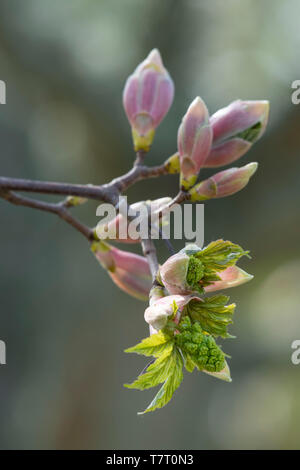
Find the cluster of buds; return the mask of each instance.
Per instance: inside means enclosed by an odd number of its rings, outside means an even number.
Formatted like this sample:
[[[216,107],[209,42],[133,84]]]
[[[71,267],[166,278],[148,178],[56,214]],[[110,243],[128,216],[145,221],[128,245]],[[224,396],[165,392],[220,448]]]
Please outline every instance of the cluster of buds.
[[[192,201],[197,201],[228,196],[233,194],[245,187],[257,167],[257,163],[252,163],[240,168],[232,168],[216,174],[195,186],[201,169],[206,168],[214,168],[227,165],[235,161],[245,154],[263,134],[267,125],[269,110],[269,102],[264,100],[250,101],[236,100],[226,107],[219,110],[210,117],[208,110],[204,102],[200,97],[196,97],[189,107],[179,127],[177,140],[178,151],[167,163],[169,173],[180,172],[180,185],[182,189],[189,192]],[[156,128],[168,112],[174,96],[174,87],[172,79],[164,66],[158,50],[154,49],[127,80],[123,95],[123,101],[125,110],[132,129],[135,150],[148,151],[152,142]]]
[[[198,97],[192,103],[183,119],[178,132],[178,147],[181,175],[181,187],[188,191],[191,187],[192,200],[200,200],[228,196],[240,190],[247,184],[257,167],[257,163],[252,163],[241,168],[234,168],[218,173],[195,187],[193,187],[198,177],[201,168],[218,167],[231,163],[244,155],[261,136],[265,130],[268,118],[269,106],[268,101],[245,101],[239,100],[235,101],[225,108],[218,111],[210,118],[204,102]]]
[[[217,240],[202,249],[195,245],[188,245],[178,253],[172,256],[160,267],[153,286],[147,260],[143,257],[120,251],[101,240],[93,244],[92,248],[97,258],[109,273],[114,282],[126,292],[143,299],[149,297],[149,306],[145,309],[144,317],[150,328],[150,336],[128,351],[157,358],[136,381],[128,386],[142,390],[163,383],[162,387],[146,411],[152,411],[165,405],[169,400],[182,379],[182,366],[191,372],[195,368],[226,381],[231,381],[226,355],[216,343],[218,337],[226,338],[231,337],[228,330],[236,304],[228,304],[229,297],[215,292],[237,286],[249,281],[254,277],[236,265],[241,256],[248,255],[240,246],[229,241]],[[204,102],[200,97],[196,97],[189,106],[178,129],[177,140],[177,152],[166,161],[163,167],[165,173],[180,174],[180,196],[194,202],[229,196],[243,189],[259,165],[253,162],[239,168],[228,168],[198,182],[199,173],[204,169],[226,166],[241,158],[263,134],[268,121],[269,105],[267,101],[248,101],[236,100],[211,116]],[[157,127],[168,112],[173,100],[174,92],[173,81],[164,66],[159,52],[155,48],[127,80],[123,95],[124,108],[131,126],[135,152],[143,153],[149,151]],[[112,238],[128,243],[141,241],[132,237],[125,226],[127,215],[120,212],[114,219],[98,228],[97,233],[99,239]],[[156,213],[164,214],[164,207],[169,208],[170,198],[163,198],[156,201],[143,201],[131,206],[135,209],[147,207],[147,214]]]

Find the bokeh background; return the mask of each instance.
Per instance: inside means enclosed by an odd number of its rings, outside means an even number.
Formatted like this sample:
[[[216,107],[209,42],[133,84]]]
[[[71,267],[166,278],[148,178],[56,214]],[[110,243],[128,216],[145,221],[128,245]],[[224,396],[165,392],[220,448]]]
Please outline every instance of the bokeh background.
[[[176,84],[176,98],[169,114],[160,127],[147,160],[155,166],[176,150],[176,132],[182,116],[193,98],[198,94],[205,100],[211,113],[235,99],[269,99],[271,103],[270,123],[266,134],[239,163],[259,161],[259,170],[246,189],[232,197],[207,203],[205,210],[205,242],[221,237],[232,240],[251,250],[253,259],[240,262],[242,267],[256,276],[252,282],[231,291],[231,298],[238,306],[231,332],[238,337],[223,344],[231,356],[230,364],[234,382],[227,384],[201,373],[188,374],[172,401],[165,409],[140,417],[135,413],[144,409],[154,395],[153,391],[140,392],[125,389],[122,384],[132,380],[145,364],[144,358],[122,352],[148,334],[143,318],[144,304],[118,290],[94,259],[84,238],[54,216],[9,205],[0,199],[0,338],[7,343],[7,366],[0,366],[0,448],[5,449],[259,449],[300,448],[300,367],[291,363],[291,341],[300,338],[300,256],[299,241],[300,107],[291,103],[291,82],[300,78],[299,61],[300,38],[299,27],[300,2],[296,0],[209,0],[50,0],[0,0],[0,78],[7,83],[7,104],[0,107],[1,175],[35,179],[100,184],[127,170],[133,162],[130,131],[121,103],[122,91],[126,78],[153,47],[158,47]],[[178,178],[171,177],[139,183],[129,191],[130,201],[177,194]],[[91,225],[96,224],[96,203],[76,209],[78,216]],[[167,249],[159,242],[160,262],[168,256]]]

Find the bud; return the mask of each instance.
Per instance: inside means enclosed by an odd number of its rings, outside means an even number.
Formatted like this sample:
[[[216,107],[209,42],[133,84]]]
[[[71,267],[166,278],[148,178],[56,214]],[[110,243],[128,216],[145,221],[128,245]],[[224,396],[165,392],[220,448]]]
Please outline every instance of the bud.
[[[151,303],[151,304],[145,311],[144,317],[146,322],[155,330],[160,330],[166,326],[168,319],[174,317],[174,322],[178,324],[179,322],[182,311],[187,304],[193,299],[201,300],[197,297],[190,295],[186,296],[180,295],[171,295],[169,296],[163,297]]]
[[[93,242],[91,246],[92,251],[104,269],[106,269],[111,278],[119,288],[128,294],[141,300],[147,300],[152,284],[152,279],[148,263],[145,257],[140,256],[133,253],[122,251],[102,241],[98,242]]]
[[[194,201],[198,201],[229,196],[241,190],[248,184],[249,180],[256,170],[258,166],[258,163],[252,162],[240,168],[231,168],[218,173],[195,186],[190,190],[191,200]]]
[[[201,286],[201,281],[203,282],[205,278],[205,271],[206,267],[204,262],[183,252],[179,252],[168,259],[160,268],[160,274],[162,282],[170,294],[179,294],[186,295],[200,290]],[[219,290],[238,286],[251,280],[253,276],[234,265],[228,267],[223,271],[216,271],[216,275],[218,279],[220,279],[203,286],[202,292],[213,292]]]
[[[180,160],[179,153],[177,152],[171,156],[165,161],[164,166],[168,173],[171,174],[175,174],[180,173]]]
[[[109,222],[108,223],[98,224],[96,230],[97,237],[102,240],[106,239],[110,239],[115,240],[121,243],[139,243],[141,239],[136,239],[130,238],[128,231],[130,220],[123,213],[119,213],[116,217]],[[131,205],[131,209],[138,214],[144,207],[145,211],[147,220],[148,223],[148,209],[150,214],[154,214],[161,209],[167,205],[172,199],[169,197],[164,197],[151,201],[140,201],[135,203]],[[162,217],[159,222],[163,224],[166,218]]]
[[[84,204],[89,200],[86,198],[75,196],[68,196],[65,201],[65,206],[68,207],[74,207],[79,206]]]
[[[219,372],[210,372],[206,370],[203,370],[203,372],[216,378],[218,378],[227,382],[232,382],[230,371],[227,361],[225,361],[225,367]]]
[[[267,124],[269,112],[269,101],[248,101],[236,100],[228,106],[219,110],[211,117],[210,121],[213,131],[213,142],[211,151],[205,163],[204,167],[217,167],[229,164],[236,160],[246,153],[249,149],[263,134]]]
[[[148,152],[154,137],[155,130],[167,113],[172,103],[174,94],[174,84],[169,74],[164,66],[158,49],[153,49],[145,60],[139,65],[131,76],[127,80],[123,94],[123,104],[129,121],[132,127],[132,131],[135,151],[143,150]]]
[[[209,115],[205,104],[199,96],[190,105],[183,119],[178,131],[178,148],[180,157],[181,175],[181,186],[186,189],[192,186],[196,182],[199,171],[204,164],[210,152],[212,140],[212,130],[209,121]]]

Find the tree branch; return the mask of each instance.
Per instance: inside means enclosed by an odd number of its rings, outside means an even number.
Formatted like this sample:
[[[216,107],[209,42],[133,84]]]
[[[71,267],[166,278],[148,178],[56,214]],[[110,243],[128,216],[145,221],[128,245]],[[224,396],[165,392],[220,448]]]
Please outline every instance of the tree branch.
[[[119,194],[127,189],[135,183],[141,180],[168,174],[168,171],[165,165],[158,166],[150,168],[140,164],[136,164],[130,171],[106,184],[97,186],[91,184],[85,185],[54,182],[47,182],[21,179],[4,177],[0,177],[0,190],[9,190],[48,194],[77,196],[116,204]]]
[[[63,201],[58,203],[50,203],[42,201],[35,200],[18,195],[10,191],[0,191],[0,197],[1,197],[10,203],[27,207],[55,214],[72,226],[78,231],[82,234],[91,242],[94,238],[94,233],[92,229],[84,225],[74,217],[72,216],[70,212],[67,208],[67,201]]]

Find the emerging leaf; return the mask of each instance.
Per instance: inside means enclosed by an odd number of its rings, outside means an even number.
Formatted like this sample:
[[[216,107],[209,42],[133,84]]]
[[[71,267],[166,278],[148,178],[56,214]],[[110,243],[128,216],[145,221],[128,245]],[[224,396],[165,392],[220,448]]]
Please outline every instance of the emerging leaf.
[[[176,390],[180,385],[183,379],[183,374],[182,370],[183,366],[183,361],[180,353],[176,347],[174,347],[172,353],[169,357],[168,361],[167,368],[170,372],[166,380],[150,404],[145,411],[137,414],[143,414],[164,407],[171,399],[173,395]]]
[[[235,304],[225,305],[229,301],[229,297],[224,295],[217,295],[203,299],[201,303],[193,300],[186,306],[185,313],[194,321],[199,322],[203,330],[214,336],[220,336],[224,338],[232,337],[227,331],[227,326],[233,323],[232,318],[235,308]]]
[[[195,256],[204,263],[206,267],[216,271],[221,271],[225,269],[230,266],[233,266],[241,257],[245,255],[249,257],[249,251],[244,251],[240,246],[229,241],[225,241],[221,239],[216,241],[212,242],[205,248],[193,255]]]

